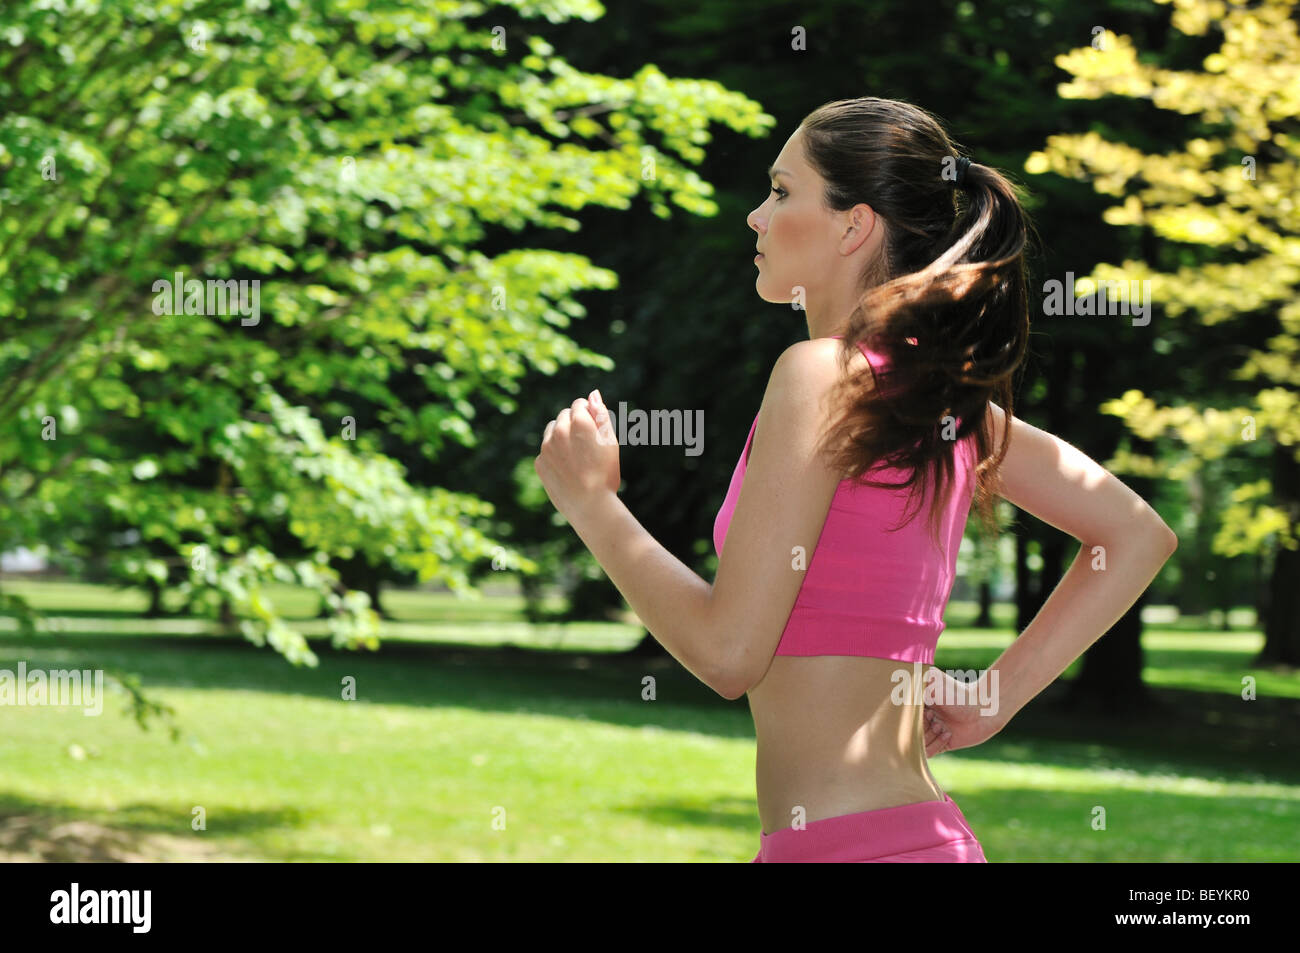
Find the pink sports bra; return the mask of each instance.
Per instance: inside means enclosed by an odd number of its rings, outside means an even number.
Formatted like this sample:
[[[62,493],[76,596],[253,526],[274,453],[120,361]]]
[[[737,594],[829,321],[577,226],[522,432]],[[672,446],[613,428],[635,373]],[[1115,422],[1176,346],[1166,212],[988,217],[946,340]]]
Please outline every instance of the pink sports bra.
[[[945,626],[942,618],[955,578],[956,560],[972,499],[975,434],[962,440],[954,460],[955,482],[948,485],[950,495],[943,504],[938,533],[944,550],[936,550],[927,527],[928,509],[934,489],[931,483],[920,509],[906,526],[891,533],[905,515],[909,491],[863,486],[851,480],[842,481],[836,491],[775,654],[791,656],[846,655],[932,663],[938,638]],[[746,471],[747,458],[758,418],[756,414],[712,532],[716,551],[721,554]],[[878,465],[870,473],[870,479],[899,483],[908,471]],[[872,367],[880,366],[887,357],[861,345]]]

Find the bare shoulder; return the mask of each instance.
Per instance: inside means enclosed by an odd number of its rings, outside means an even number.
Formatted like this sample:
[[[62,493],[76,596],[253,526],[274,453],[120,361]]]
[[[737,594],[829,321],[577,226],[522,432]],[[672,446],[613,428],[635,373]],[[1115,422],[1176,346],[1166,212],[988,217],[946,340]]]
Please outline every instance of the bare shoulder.
[[[844,369],[840,362],[841,342],[830,337],[796,342],[781,353],[773,367],[761,405],[753,446],[761,449],[771,441],[789,456],[804,459],[820,458],[824,449],[821,442],[839,415],[836,403],[836,385],[844,378]],[[856,349],[848,364],[848,374],[858,379],[869,379],[866,358]]]
[[[826,392],[839,380],[843,372],[840,355],[843,346],[840,340],[832,338],[817,338],[792,344],[779,356],[773,367],[769,385],[798,392],[805,397]],[[848,366],[850,375],[866,371],[867,360],[860,350],[855,349]]]

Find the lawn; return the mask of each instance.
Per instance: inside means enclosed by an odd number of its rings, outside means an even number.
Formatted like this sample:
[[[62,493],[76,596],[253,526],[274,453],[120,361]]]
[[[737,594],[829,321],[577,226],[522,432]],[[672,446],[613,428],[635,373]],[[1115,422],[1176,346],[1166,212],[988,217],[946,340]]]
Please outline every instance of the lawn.
[[[0,630],[0,669],[120,667],[139,674],[145,692],[174,707],[183,737],[173,744],[159,725],[144,733],[124,713],[124,696],[111,693],[100,718],[69,707],[0,708],[0,859],[748,861],[757,849],[759,827],[753,793],[754,737],[746,702],[721,700],[674,665],[616,654],[639,640],[640,629],[616,623],[531,628],[521,618],[519,597],[499,595],[472,602],[428,592],[392,592],[385,599],[395,617],[379,652],[336,652],[314,639],[319,667],[295,669],[269,650],[212,635],[200,619],[142,619],[143,596],[94,586],[6,579],[2,585],[59,617],[53,631],[31,640]],[[963,809],[992,862],[1020,860],[1294,861],[1300,857],[1300,741],[1296,736],[1300,675],[1251,669],[1260,633],[1201,631],[1182,624],[1147,631],[1145,677],[1160,705],[1147,718],[1084,719],[1059,709],[1055,685],[987,745],[935,758],[931,770]],[[1011,639],[1013,632],[962,628],[973,607],[953,602],[936,663],[947,668],[985,668]],[[303,594],[285,590],[276,599],[308,631],[324,632]],[[1241,700],[1241,677],[1256,676],[1258,700]],[[642,701],[642,678],[657,677],[657,701]],[[1106,830],[1092,830],[1093,811],[1106,811]],[[342,698],[347,680],[355,678],[356,700]]]

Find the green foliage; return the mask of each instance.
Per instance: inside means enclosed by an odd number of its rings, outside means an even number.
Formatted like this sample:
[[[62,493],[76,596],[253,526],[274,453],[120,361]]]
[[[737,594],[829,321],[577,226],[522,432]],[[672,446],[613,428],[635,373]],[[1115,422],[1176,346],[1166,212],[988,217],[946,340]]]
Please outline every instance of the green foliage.
[[[1262,457],[1266,446],[1300,458],[1300,208],[1300,88],[1296,66],[1300,59],[1296,0],[1269,0],[1248,4],[1218,0],[1160,0],[1173,5],[1172,26],[1190,37],[1221,33],[1222,45],[1202,60],[1202,70],[1172,70],[1142,59],[1130,38],[1107,32],[1102,42],[1057,58],[1057,63],[1074,77],[1060,88],[1065,98],[1135,97],[1149,100],[1156,108],[1197,118],[1205,132],[1189,136],[1179,151],[1158,155],[1090,133],[1055,136],[1026,162],[1027,170],[1089,180],[1097,192],[1124,200],[1104,213],[1108,224],[1146,226],[1161,238],[1190,248],[1182,266],[1167,272],[1151,261],[1133,260],[1097,267],[1094,280],[1150,280],[1152,297],[1170,318],[1189,313],[1204,327],[1238,321],[1242,340],[1250,318],[1265,316],[1273,332],[1263,348],[1238,348],[1243,358],[1230,376],[1254,393],[1249,403],[1219,408],[1196,396],[1165,407],[1136,387],[1102,406],[1145,441],[1169,436],[1186,448],[1182,454],[1149,455],[1122,453],[1111,464],[1115,469],[1183,480],[1234,450]],[[1275,486],[1266,478],[1239,484],[1223,512],[1213,551],[1228,556],[1262,551],[1273,543],[1293,549],[1300,546],[1300,487]]]
[[[435,463],[450,443],[472,447],[490,427],[475,418],[475,402],[514,415],[522,377],[575,364],[609,369],[610,360],[575,343],[564,331],[585,313],[574,293],[616,287],[616,275],[580,256],[516,247],[492,256],[475,247],[531,227],[578,229],[571,212],[592,204],[624,209],[640,195],[663,217],[672,205],[713,215],[712,188],[684,163],[699,163],[714,121],[756,137],[773,121],[750,100],[711,82],[671,79],[649,64],[626,80],[576,71],[520,24],[530,18],[595,20],[604,10],[583,0],[473,4],[360,0],[190,0],[174,3],[19,0],[0,13],[0,403],[0,549],[46,543],[69,570],[95,568],[137,584],[181,584],[194,606],[243,614],[242,632],[299,664],[317,662],[303,638],[282,622],[264,589],[273,579],[315,587],[332,611],[336,644],[375,646],[377,619],[366,594],[344,587],[330,560],[355,558],[468,592],[475,563],[530,572],[537,566],[490,534],[491,503],[439,485]],[[211,297],[224,280],[260,282],[239,299]],[[414,464],[433,479],[411,479]]]

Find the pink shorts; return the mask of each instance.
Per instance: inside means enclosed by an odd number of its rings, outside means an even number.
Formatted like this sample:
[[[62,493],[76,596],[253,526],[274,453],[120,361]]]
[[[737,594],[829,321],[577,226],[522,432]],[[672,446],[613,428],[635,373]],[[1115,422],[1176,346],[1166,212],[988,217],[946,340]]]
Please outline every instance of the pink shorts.
[[[760,850],[752,862],[815,862],[832,863],[855,862],[987,862],[979,843],[954,801],[946,793],[943,801],[928,801],[816,820],[806,824],[803,830],[787,828],[760,835]]]

